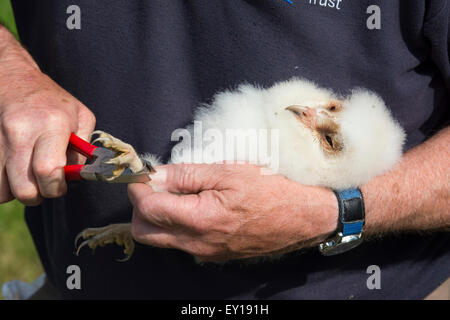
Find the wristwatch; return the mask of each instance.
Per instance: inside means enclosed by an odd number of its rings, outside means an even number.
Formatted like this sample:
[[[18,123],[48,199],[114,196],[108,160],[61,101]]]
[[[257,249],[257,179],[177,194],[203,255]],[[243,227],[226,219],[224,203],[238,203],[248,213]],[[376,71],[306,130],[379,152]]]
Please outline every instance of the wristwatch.
[[[342,253],[354,248],[363,242],[363,229],[365,221],[365,209],[362,194],[359,188],[354,189],[338,190],[333,190],[337,198],[339,207],[339,213],[338,224],[335,235],[319,244],[319,251],[326,256],[334,255]]]

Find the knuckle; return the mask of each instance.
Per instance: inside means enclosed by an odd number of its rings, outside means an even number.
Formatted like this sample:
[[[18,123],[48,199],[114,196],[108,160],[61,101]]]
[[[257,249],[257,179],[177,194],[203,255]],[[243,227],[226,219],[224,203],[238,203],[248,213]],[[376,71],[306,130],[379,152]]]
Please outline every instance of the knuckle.
[[[178,179],[177,179],[179,186],[180,191],[184,193],[194,189],[196,185],[196,182],[195,167],[193,166],[183,164],[178,167],[179,169],[177,173],[178,173]]]
[[[54,172],[56,168],[57,167],[50,162],[41,162],[39,163],[33,163],[33,171],[37,177],[41,178],[46,177],[51,177]]]
[[[18,133],[23,132],[27,125],[27,121],[26,117],[22,116],[22,118],[17,112],[13,112],[13,113],[6,114],[2,116],[1,123],[2,130],[4,134],[7,138],[16,138]]]
[[[69,121],[65,113],[59,110],[47,110],[49,111],[44,111],[40,113],[40,117],[39,117],[43,122],[47,126],[60,128],[62,124],[63,124]]]
[[[40,203],[40,196],[38,190],[34,188],[21,188],[20,190],[16,191],[14,195],[17,200],[26,205],[36,205]]]
[[[12,142],[23,141],[29,138],[30,135],[39,132],[50,131],[55,128],[59,130],[65,126],[65,124],[69,122],[69,117],[62,111],[58,110],[42,109],[25,111],[22,109],[4,114],[0,120],[2,132],[7,139]]]
[[[93,112],[86,107],[84,106],[82,106],[82,108],[86,115],[86,120],[85,118],[86,123],[92,124],[93,127],[95,127],[96,122],[96,118]]]

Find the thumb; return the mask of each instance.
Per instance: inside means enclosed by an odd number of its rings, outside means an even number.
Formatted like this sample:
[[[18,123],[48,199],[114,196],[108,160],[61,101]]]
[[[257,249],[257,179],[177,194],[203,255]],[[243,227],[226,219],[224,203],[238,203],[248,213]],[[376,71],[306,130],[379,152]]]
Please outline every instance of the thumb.
[[[187,194],[194,193],[198,193],[204,190],[209,190],[214,189],[220,178],[220,165],[210,164],[170,164],[156,167],[156,173],[151,176],[152,181],[150,183],[153,188],[157,191],[167,191],[173,193]]]

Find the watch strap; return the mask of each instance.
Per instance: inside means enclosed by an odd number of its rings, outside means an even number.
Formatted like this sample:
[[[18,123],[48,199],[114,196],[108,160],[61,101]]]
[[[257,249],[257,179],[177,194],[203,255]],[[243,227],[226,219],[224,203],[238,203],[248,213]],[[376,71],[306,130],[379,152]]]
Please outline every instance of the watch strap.
[[[365,220],[365,211],[363,197],[361,192],[359,188],[352,188],[354,189],[338,190],[333,190],[337,198],[339,207],[339,217],[338,221],[337,232],[341,232],[344,236],[361,233],[364,226]]]

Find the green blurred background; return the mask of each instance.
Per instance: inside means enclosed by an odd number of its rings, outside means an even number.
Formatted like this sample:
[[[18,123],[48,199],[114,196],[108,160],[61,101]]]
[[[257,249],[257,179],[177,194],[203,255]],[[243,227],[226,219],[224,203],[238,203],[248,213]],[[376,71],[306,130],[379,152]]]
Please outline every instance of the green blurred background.
[[[24,220],[24,207],[16,201],[12,201],[8,203],[0,205],[0,285],[9,280],[19,280],[31,282],[37,278],[43,271],[28,229]],[[18,38],[13,14],[9,0],[0,0],[0,22],[8,28]],[[0,292],[0,300],[2,298]]]
[[[0,285],[9,280],[19,280],[31,282],[44,272],[40,262],[32,240],[24,220],[24,207],[15,200],[0,206]],[[4,25],[18,38],[17,31],[11,6],[9,0],[0,0],[0,22]],[[450,278],[446,287],[442,286],[443,290],[442,295],[444,297],[449,297]],[[443,298],[440,296],[432,298]],[[0,292],[0,300],[2,299]]]

